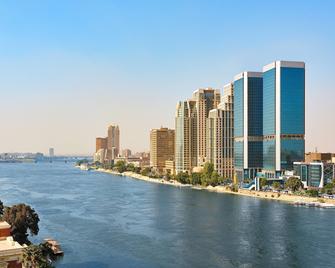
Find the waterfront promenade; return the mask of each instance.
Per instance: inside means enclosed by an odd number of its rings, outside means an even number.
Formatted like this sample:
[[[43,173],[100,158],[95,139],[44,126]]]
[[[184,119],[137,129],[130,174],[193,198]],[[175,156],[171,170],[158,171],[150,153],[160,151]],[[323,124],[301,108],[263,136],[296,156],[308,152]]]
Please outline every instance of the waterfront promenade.
[[[95,171],[107,173],[119,176],[125,176],[144,181],[154,183],[168,185],[176,187],[188,187],[197,190],[201,190],[219,193],[230,194],[245,196],[270,200],[273,200],[287,202],[293,204],[298,202],[311,203],[316,203],[320,204],[320,200],[323,203],[335,205],[335,200],[330,199],[302,196],[291,194],[271,192],[255,191],[254,190],[238,189],[238,192],[234,192],[230,190],[227,186],[210,186],[204,187],[199,185],[195,186],[190,184],[183,184],[177,181],[173,180],[168,180],[153,178],[136,173],[132,172],[125,172],[121,173],[111,170],[99,168]]]

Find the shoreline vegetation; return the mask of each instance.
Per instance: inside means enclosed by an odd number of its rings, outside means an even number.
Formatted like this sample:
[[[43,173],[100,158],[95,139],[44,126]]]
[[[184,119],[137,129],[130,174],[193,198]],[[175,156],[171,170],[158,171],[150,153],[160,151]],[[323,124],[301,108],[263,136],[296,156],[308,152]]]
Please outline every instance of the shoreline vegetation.
[[[148,182],[156,183],[161,184],[168,185],[176,187],[185,187],[190,188],[196,190],[205,190],[211,192],[230,194],[265,199],[270,200],[281,201],[292,204],[309,204],[313,203],[317,204],[322,208],[322,204],[326,204],[335,205],[335,200],[315,197],[304,196],[293,194],[288,194],[281,192],[268,192],[251,190],[243,189],[235,189],[235,190],[228,186],[224,186],[220,185],[214,186],[209,185],[207,186],[187,184],[182,183],[172,179],[168,180],[161,178],[153,178],[139,174],[135,172],[129,171],[119,172],[114,170],[102,168],[101,167],[94,170],[100,172],[121,176],[123,176]]]

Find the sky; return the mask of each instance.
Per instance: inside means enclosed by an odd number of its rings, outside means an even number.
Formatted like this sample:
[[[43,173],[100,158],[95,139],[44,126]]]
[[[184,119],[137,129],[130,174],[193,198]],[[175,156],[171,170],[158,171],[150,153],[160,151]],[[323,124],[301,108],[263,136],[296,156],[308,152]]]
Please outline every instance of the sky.
[[[164,126],[173,128],[176,102],[191,97],[193,91],[199,88],[210,87],[222,89],[224,85],[232,80],[233,76],[243,71],[261,71],[263,66],[275,60],[293,60],[306,62],[306,151],[317,150],[335,153],[335,123],[334,114],[335,86],[334,82],[335,38],[335,1],[301,1],[268,1],[163,0],[159,1],[99,0],[90,1],[80,0],[21,0],[0,1],[0,101],[1,105],[0,120],[0,152],[47,152],[49,147],[55,147],[55,154],[91,154],[95,149],[95,137],[107,135],[108,124],[119,124],[121,133],[121,147],[139,151],[149,151],[149,129]]]

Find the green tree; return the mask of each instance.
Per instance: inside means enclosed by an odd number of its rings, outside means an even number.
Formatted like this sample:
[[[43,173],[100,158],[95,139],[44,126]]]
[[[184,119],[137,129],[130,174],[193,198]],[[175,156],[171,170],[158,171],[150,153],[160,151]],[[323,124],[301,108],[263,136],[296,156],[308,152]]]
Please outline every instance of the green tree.
[[[325,185],[323,189],[323,192],[330,195],[334,193],[334,185],[333,183],[329,183]]]
[[[303,185],[300,179],[296,177],[290,177],[290,179],[289,177],[285,183],[285,188],[289,189],[294,192],[302,188],[303,186]]]
[[[315,189],[308,189],[310,190],[306,190],[306,195],[312,197],[318,197],[319,193],[319,191]]]
[[[262,190],[267,184],[268,183],[266,178],[260,178],[260,183],[259,181],[261,188]]]
[[[47,243],[42,243],[44,244],[35,245],[31,245],[24,249],[23,252],[23,263],[26,268],[53,268],[52,262],[49,260],[54,259],[53,253],[50,247]]]
[[[214,170],[214,166],[213,163],[207,162],[206,162],[203,168],[203,169],[202,173],[208,178],[210,178]]]
[[[114,166],[120,174],[121,173],[122,173],[126,171],[127,169],[127,167],[125,161],[118,161]]]
[[[218,175],[217,171],[213,171],[211,175],[211,177],[209,183],[211,186],[217,186],[219,184],[220,178],[219,173]]]
[[[39,217],[35,210],[28,205],[24,204],[19,204],[11,207],[5,207],[3,214],[2,220],[8,222],[11,226],[11,233],[14,240],[21,244],[25,244],[29,245],[32,243],[28,239],[28,229],[31,235],[37,235],[39,231],[38,221],[39,223]]]
[[[134,172],[135,170],[135,165],[132,163],[131,163],[127,165],[126,168],[127,171]]]
[[[2,201],[0,199],[0,216],[2,217],[4,210],[4,206]]]
[[[273,189],[278,190],[281,188],[281,184],[277,181],[275,181],[275,183],[274,181],[272,185]]]
[[[151,168],[147,167],[146,167],[141,171],[141,175],[144,176],[149,176],[151,172]]]
[[[181,183],[184,184],[189,183],[190,181],[188,173],[184,172],[179,172],[176,177],[176,180]]]
[[[196,185],[201,184],[201,173],[199,173],[195,172],[191,174],[191,176],[190,180],[191,184]]]

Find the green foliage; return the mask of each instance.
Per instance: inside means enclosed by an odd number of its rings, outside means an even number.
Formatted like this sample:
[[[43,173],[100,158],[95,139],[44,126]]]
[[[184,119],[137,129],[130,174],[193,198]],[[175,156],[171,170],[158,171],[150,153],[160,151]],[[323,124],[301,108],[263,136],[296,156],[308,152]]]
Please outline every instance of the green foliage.
[[[191,184],[196,185],[201,184],[201,173],[192,173],[191,176],[190,180]]]
[[[141,171],[141,175],[145,176],[149,176],[151,172],[151,168],[147,167],[146,167]]]
[[[203,168],[202,174],[208,178],[210,178],[214,170],[214,166],[213,163],[207,162],[206,162]]]
[[[134,172],[135,171],[135,167],[133,163],[129,163],[126,167],[126,170],[132,172]]]
[[[4,206],[2,201],[0,199],[0,216],[2,217],[4,210]]]
[[[85,164],[90,162],[86,159],[83,159],[76,162],[77,167],[78,166],[82,165],[80,164]]]
[[[329,183],[325,185],[323,189],[323,192],[330,195],[334,193],[334,185],[333,183]]]
[[[177,174],[176,179],[179,182],[183,184],[186,184],[190,182],[190,179],[188,173],[184,172],[181,172]]]
[[[272,185],[273,189],[278,190],[281,188],[281,184],[277,181],[275,181],[275,183],[274,181]]]
[[[14,240],[21,244],[26,244],[30,245],[31,244],[28,238],[28,229],[31,235],[37,235],[39,231],[38,221],[39,223],[39,217],[35,210],[28,205],[23,204],[19,204],[11,207],[5,207],[2,218],[3,221],[7,221],[11,226],[11,233]]]
[[[266,186],[268,182],[266,178],[260,178],[260,185],[262,189]]]
[[[237,184],[234,184],[229,187],[232,192],[238,192],[238,188],[239,188]]]
[[[295,192],[303,187],[303,185],[299,178],[294,177],[290,177],[290,179],[289,177],[285,183],[285,188],[287,188],[294,192]]]
[[[127,170],[127,166],[125,161],[118,161],[114,166],[115,169],[120,173],[122,173],[126,171]]]
[[[315,189],[308,189],[310,190],[306,190],[305,192],[307,196],[314,197],[318,197],[319,191]]]
[[[42,243],[44,244],[35,245],[31,245],[24,249],[23,252],[23,263],[26,268],[52,268],[54,267],[49,259],[53,259],[54,258],[53,253],[50,247],[47,243]]]

